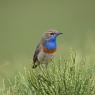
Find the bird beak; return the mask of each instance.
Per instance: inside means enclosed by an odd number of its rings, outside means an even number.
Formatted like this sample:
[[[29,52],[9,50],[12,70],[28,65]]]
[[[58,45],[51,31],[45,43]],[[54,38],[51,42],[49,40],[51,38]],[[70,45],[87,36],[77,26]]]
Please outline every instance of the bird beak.
[[[62,34],[64,34],[59,32],[58,31],[57,36],[58,36]]]

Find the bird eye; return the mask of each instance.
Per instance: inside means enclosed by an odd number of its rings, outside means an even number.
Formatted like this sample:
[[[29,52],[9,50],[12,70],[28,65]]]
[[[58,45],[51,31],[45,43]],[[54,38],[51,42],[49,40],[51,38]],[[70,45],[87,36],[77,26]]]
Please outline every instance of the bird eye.
[[[54,33],[50,33],[50,35],[54,35]]]

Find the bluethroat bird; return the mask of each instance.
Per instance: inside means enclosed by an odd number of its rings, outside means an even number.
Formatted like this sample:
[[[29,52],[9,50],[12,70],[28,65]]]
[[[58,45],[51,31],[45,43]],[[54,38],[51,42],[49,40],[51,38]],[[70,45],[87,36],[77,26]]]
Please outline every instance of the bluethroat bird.
[[[51,63],[51,61],[53,58],[57,48],[56,38],[61,34],[63,34],[55,30],[48,30],[48,31],[44,33],[41,39],[39,44],[37,45],[33,58],[33,68],[35,68],[39,65],[41,64],[45,64],[47,66],[50,61]]]

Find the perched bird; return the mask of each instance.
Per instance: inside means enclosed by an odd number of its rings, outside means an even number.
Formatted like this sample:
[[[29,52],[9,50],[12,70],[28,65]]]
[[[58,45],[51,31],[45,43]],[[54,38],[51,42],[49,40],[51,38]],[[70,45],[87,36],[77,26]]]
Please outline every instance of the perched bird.
[[[35,68],[39,65],[41,64],[45,64],[47,68],[48,63],[51,62],[52,58],[53,60],[54,54],[56,51],[57,47],[56,38],[61,34],[63,34],[55,30],[47,30],[49,31],[45,32],[41,39],[39,44],[37,45],[33,58],[33,68]]]

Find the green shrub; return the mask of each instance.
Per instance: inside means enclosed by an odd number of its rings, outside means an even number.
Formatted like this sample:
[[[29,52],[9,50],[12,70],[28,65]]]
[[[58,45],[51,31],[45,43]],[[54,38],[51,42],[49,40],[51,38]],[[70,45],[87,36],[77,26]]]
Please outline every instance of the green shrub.
[[[45,68],[39,67],[35,69],[33,69],[28,67],[25,68],[25,72],[23,73],[19,73],[19,74],[14,77],[16,78],[10,79],[6,79],[4,82],[4,86],[2,90],[0,95],[95,95],[95,81],[94,76],[90,69],[91,69],[89,65],[87,64],[86,60],[85,60],[81,57],[76,56],[76,54],[71,54],[68,58],[66,57],[62,57],[58,59],[60,60],[54,60],[53,64],[49,64],[48,68],[47,69]]]

